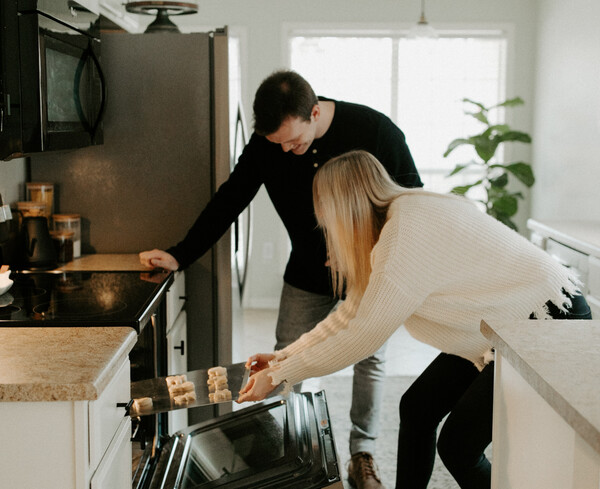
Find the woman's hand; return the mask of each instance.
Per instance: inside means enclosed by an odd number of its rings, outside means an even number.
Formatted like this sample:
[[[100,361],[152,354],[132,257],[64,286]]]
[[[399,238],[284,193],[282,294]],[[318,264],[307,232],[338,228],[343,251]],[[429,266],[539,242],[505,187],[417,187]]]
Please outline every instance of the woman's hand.
[[[272,353],[260,353],[249,357],[246,363],[246,368],[251,368],[251,375],[259,372],[269,367],[269,362],[274,359],[275,359],[275,355]]]
[[[240,403],[250,401],[260,401],[265,399],[277,386],[272,385],[272,380],[269,374],[275,368],[265,368],[250,376],[249,380],[245,387],[240,392],[237,402]]]

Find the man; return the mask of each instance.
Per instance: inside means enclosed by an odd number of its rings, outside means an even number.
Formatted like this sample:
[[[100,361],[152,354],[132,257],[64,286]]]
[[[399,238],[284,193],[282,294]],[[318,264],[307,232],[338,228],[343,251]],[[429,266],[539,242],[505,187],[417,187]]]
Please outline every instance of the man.
[[[229,178],[218,190],[182,241],[166,251],[154,250],[140,253],[141,264],[173,270],[185,268],[207,251],[224,233],[264,185],[290,237],[292,248],[285,272],[276,332],[276,350],[284,348],[325,318],[338,302],[333,293],[328,269],[324,236],[317,226],[312,201],[312,180],[317,169],[331,158],[354,149],[363,149],[375,155],[399,184],[410,187],[423,186],[402,132],[384,115],[367,107],[316,96],[309,83],[294,71],[278,71],[266,78],[257,90],[253,106],[254,116],[254,132]],[[383,347],[377,353],[354,366],[353,397],[350,414],[351,420],[349,482],[359,489],[383,489],[373,461],[385,372],[385,352]]]

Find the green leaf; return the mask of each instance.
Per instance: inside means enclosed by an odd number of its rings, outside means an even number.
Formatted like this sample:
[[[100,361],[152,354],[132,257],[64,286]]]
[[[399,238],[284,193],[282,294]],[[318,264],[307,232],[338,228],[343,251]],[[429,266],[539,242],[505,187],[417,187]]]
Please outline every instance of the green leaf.
[[[503,134],[509,131],[510,131],[510,127],[508,125],[504,124],[496,124],[498,125],[493,125],[488,128],[483,134],[484,134],[489,137],[493,134],[491,133],[496,133]]]
[[[518,231],[518,229],[516,225],[508,216],[502,215],[495,215],[492,217],[494,217],[499,221],[516,231]]]
[[[481,122],[487,125],[489,125],[489,121],[485,114],[482,112],[465,112],[465,114],[470,115]]]
[[[459,138],[454,140],[448,145],[448,147],[442,156],[446,157],[457,147],[462,145],[469,144],[474,144],[468,139],[463,138]]]
[[[464,98],[463,97],[462,102],[465,102],[473,104],[477,106],[482,110],[480,111],[487,111],[486,107],[481,103],[468,98]]]
[[[524,100],[519,97],[515,97],[515,98],[505,100],[505,101],[499,104],[495,105],[489,108],[496,107],[512,107],[522,105],[524,104]]]
[[[507,131],[498,136],[501,142],[515,141],[516,142],[531,143],[531,137],[526,133],[518,131]]]
[[[518,207],[518,200],[514,196],[510,195],[506,195],[497,199],[492,202],[492,209],[500,215],[504,215],[510,217],[517,213]]]
[[[462,186],[458,186],[451,189],[450,193],[458,194],[459,195],[463,195],[469,190],[473,187],[480,185],[482,182],[482,180],[480,180],[476,182],[468,185]]]
[[[535,178],[531,167],[529,164],[522,162],[518,162],[507,165],[505,165],[504,168],[516,177],[520,181],[528,187],[532,187],[535,182]]]
[[[478,136],[471,137],[474,143],[475,149],[479,157],[487,163],[494,155],[497,147],[498,143],[494,138],[490,139],[482,135]]]
[[[446,177],[449,177],[454,175],[471,166],[478,165],[478,163],[476,162],[469,162],[471,163],[463,164],[457,164],[455,167]]]
[[[490,183],[492,187],[497,188],[504,188],[508,183],[508,174],[506,173],[502,173],[501,175],[496,178],[490,180]]]

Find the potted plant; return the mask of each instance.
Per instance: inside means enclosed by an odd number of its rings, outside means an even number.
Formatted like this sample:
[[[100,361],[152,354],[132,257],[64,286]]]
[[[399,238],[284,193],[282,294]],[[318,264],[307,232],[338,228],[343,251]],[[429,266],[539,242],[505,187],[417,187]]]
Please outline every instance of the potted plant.
[[[531,143],[531,137],[524,132],[512,130],[507,124],[491,124],[488,116],[490,110],[497,109],[501,107],[515,107],[524,103],[521,98],[517,97],[495,105],[487,107],[480,103],[467,98],[462,101],[475,106],[473,111],[465,110],[465,114],[473,117],[485,126],[484,130],[480,133],[466,138],[459,138],[452,141],[445,152],[444,157],[448,156],[453,150],[462,145],[469,145],[473,146],[477,155],[481,160],[473,160],[467,163],[457,165],[448,177],[455,175],[468,168],[479,167],[483,170],[483,176],[473,183],[454,187],[451,192],[463,195],[473,188],[482,186],[485,191],[485,199],[478,199],[485,207],[487,213],[515,230],[517,226],[511,219],[518,211],[518,199],[523,199],[522,193],[512,191],[508,188],[509,176],[515,177],[527,187],[531,187],[535,181],[531,165],[524,162],[501,163],[494,158],[497,150],[501,144],[512,142]]]

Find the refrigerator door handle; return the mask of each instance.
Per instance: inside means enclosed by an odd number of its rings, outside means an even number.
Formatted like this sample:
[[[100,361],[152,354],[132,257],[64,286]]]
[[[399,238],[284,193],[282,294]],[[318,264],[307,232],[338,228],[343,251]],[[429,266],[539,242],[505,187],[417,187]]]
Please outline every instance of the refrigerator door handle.
[[[250,257],[252,222],[252,204],[249,204],[246,210],[246,218],[243,223],[245,229],[241,230],[240,217],[237,218],[234,224],[234,253],[235,271],[237,279],[240,301],[242,301],[247,277],[248,263]],[[230,169],[232,172],[237,162],[237,160],[243,149],[248,142],[247,134],[243,112],[241,105],[238,105],[235,127],[234,140]],[[240,235],[243,231],[243,238],[242,249],[240,250]],[[240,252],[242,255],[240,259]]]

